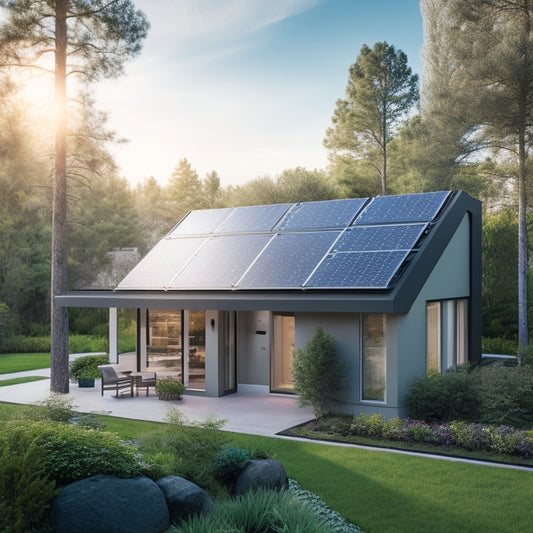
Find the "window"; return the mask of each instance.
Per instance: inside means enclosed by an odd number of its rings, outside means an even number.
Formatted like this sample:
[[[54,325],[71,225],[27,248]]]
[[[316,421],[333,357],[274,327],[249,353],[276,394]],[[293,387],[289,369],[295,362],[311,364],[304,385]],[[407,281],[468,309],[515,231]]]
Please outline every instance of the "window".
[[[449,368],[468,361],[468,299],[458,299],[456,300],[448,300],[428,302],[426,311],[427,319],[427,371],[434,370],[440,372]]]
[[[386,315],[382,314],[362,314],[362,401],[376,401],[385,402],[386,398],[386,346],[385,323]]]

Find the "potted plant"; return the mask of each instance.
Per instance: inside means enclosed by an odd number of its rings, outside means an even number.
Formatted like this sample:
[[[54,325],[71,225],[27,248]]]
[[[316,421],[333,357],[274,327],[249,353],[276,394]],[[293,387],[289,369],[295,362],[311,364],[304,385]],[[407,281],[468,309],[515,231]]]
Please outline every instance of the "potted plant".
[[[157,379],[156,384],[156,391],[160,400],[181,400],[182,396],[185,390],[185,387],[183,383],[177,379],[170,377],[161,379]]]
[[[78,357],[69,363],[69,373],[71,380],[78,383],[79,387],[94,387],[94,379],[100,377],[100,372],[97,366],[102,365],[109,364],[109,360],[108,355],[90,355]]]

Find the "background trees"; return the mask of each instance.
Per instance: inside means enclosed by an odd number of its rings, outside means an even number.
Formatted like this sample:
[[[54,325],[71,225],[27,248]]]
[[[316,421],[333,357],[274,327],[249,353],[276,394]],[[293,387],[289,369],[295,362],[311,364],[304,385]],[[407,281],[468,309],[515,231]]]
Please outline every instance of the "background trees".
[[[69,388],[68,365],[68,310],[55,305],[53,296],[65,292],[68,287],[67,226],[67,183],[68,165],[67,136],[68,130],[67,93],[67,78],[74,74],[84,82],[93,81],[101,77],[118,76],[122,71],[123,62],[140,51],[142,39],[146,36],[149,25],[143,13],[135,9],[133,3],[128,0],[104,1],[59,0],[50,3],[37,0],[1,0],[0,5],[7,9],[7,19],[0,29],[0,64],[4,67],[26,67],[47,70],[54,74],[56,113],[55,142],[53,160],[51,293],[51,326],[52,346],[51,369],[51,391],[67,393]],[[51,55],[54,61],[54,68],[43,66]]]
[[[492,151],[496,157],[510,156],[517,168],[518,240],[518,337],[520,352],[524,351],[528,343],[527,306],[528,245],[526,217],[527,207],[527,190],[530,179],[529,157],[533,122],[533,54],[532,23],[533,7],[528,0],[479,0],[475,2],[424,0],[422,4],[426,34],[426,59],[428,66],[428,106],[435,116],[449,115],[459,127],[452,129],[447,124],[447,130],[461,134],[464,156],[483,149]]]
[[[381,194],[385,195],[388,191],[387,172],[387,152],[389,144],[400,125],[400,121],[418,100],[418,77],[407,64],[407,57],[403,52],[384,42],[377,42],[371,50],[367,45],[363,46],[354,64],[350,67],[345,99],[338,99],[332,120],[334,127],[327,129],[324,144],[331,153],[334,165],[341,165],[343,180],[347,182],[345,174],[347,167],[353,169],[354,177],[361,178],[367,183],[371,175],[378,176],[381,186]]]

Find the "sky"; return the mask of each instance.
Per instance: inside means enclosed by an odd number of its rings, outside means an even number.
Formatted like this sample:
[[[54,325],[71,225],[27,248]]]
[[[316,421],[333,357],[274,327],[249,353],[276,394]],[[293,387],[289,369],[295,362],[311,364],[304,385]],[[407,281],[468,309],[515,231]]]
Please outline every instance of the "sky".
[[[125,74],[119,78],[97,82],[92,91],[98,108],[109,112],[109,127],[130,142],[111,148],[123,175],[134,185],[151,176],[164,186],[181,158],[186,158],[202,177],[216,169],[223,186],[238,185],[265,175],[275,177],[288,168],[322,169],[327,166],[327,153],[322,144],[326,129],[330,126],[336,100],[343,97],[350,65],[354,62],[363,44],[385,41],[404,51],[414,72],[421,74],[422,22],[418,0],[134,0],[135,6],[147,15],[151,28],[140,55],[125,65]]]

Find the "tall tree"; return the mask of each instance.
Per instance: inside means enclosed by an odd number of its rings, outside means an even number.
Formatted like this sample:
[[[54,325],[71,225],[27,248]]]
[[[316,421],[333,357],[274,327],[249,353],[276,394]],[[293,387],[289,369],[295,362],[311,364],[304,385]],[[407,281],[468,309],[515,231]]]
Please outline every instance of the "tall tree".
[[[332,120],[334,127],[327,129],[324,144],[331,154],[333,160],[338,156],[346,158],[347,154],[373,168],[380,178],[382,195],[387,194],[387,149],[402,119],[418,100],[418,77],[408,65],[406,54],[385,42],[377,42],[372,49],[364,44],[355,62],[349,69],[349,76],[345,99],[338,99]]]
[[[168,190],[168,195],[170,211],[168,215],[174,223],[176,222],[190,210],[204,208],[204,201],[202,189],[202,183],[197,172],[191,165],[187,158],[182,158],[175,168],[169,181]]]
[[[122,73],[124,61],[140,52],[141,44],[147,33],[149,25],[143,13],[129,0],[0,0],[0,6],[7,8],[7,18],[0,28],[0,67],[47,69],[47,57],[53,55],[54,67],[50,71],[54,76],[56,108],[56,123],[53,171],[52,230],[51,321],[51,391],[67,393],[69,389],[68,364],[68,310],[55,305],[54,296],[65,292],[68,287],[68,268],[66,239],[67,233],[67,144],[68,122],[67,97],[67,79],[75,74],[83,82],[93,81],[103,77],[115,77]]]
[[[504,152],[513,158],[517,166],[518,212],[518,320],[519,354],[523,353],[528,343],[527,293],[528,249],[526,216],[527,210],[527,188],[532,175],[528,162],[533,140],[533,38],[532,27],[533,5],[530,0],[478,0],[471,2],[456,0],[423,0],[422,5],[427,45],[426,56],[433,67],[428,76],[428,100],[435,102],[440,101],[453,116],[462,118],[465,125],[462,135],[467,151],[491,149],[500,154]],[[441,89],[446,79],[446,93]]]

